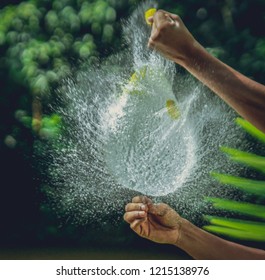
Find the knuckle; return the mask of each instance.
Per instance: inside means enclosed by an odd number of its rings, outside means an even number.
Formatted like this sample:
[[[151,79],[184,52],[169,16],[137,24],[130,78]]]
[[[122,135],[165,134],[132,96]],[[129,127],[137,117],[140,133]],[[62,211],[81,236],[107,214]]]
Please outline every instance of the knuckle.
[[[160,203],[160,206],[166,209],[170,208],[169,205],[168,205],[164,203]]]
[[[153,47],[154,45],[154,43],[151,37],[148,42],[148,47]]]
[[[126,212],[123,216],[123,218],[127,223],[128,216]]]
[[[163,9],[159,9],[155,12],[158,13],[163,13],[164,15],[165,11]]]
[[[152,35],[151,39],[150,37],[150,42],[151,42],[150,44],[153,48],[159,40],[160,36],[162,36],[158,33],[154,34],[156,35]]]
[[[140,201],[140,196],[135,196],[132,200],[133,203]]]

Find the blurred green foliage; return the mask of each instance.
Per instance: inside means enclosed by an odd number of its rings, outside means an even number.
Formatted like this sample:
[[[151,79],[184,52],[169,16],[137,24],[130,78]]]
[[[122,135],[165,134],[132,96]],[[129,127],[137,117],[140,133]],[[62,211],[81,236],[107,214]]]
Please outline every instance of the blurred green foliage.
[[[106,0],[30,0],[28,1],[5,1],[1,4],[0,17],[0,72],[7,72],[11,83],[16,84],[19,91],[16,98],[25,100],[21,107],[13,110],[23,109],[29,117],[37,115],[37,120],[43,114],[42,110],[47,111],[47,106],[52,102],[55,88],[61,80],[71,73],[72,67],[81,61],[91,61],[97,57],[107,55],[112,51],[117,51],[121,46],[121,28],[120,19],[129,15],[130,11],[143,1],[137,0],[126,1]],[[158,1],[159,7],[180,15],[190,30],[201,43],[207,47],[210,52],[241,72],[261,82],[265,82],[265,66],[263,62],[265,51],[265,32],[263,28],[265,21],[263,13],[265,9],[265,1],[258,0],[250,1],[223,0],[199,1],[190,0],[175,2],[162,0]],[[40,104],[33,109],[30,104],[34,98],[40,99]],[[11,2],[17,3],[17,5],[6,5]],[[14,91],[18,91],[15,86]],[[9,132],[14,137],[14,133]]]
[[[227,211],[231,214],[234,213],[239,217],[236,219],[229,217],[206,216],[205,218],[210,224],[204,226],[204,229],[214,233],[230,237],[231,238],[243,240],[265,242],[265,181],[263,180],[252,179],[237,177],[230,175],[213,172],[212,176],[221,183],[238,189],[246,194],[251,195],[247,200],[243,202],[232,200],[217,198],[205,198],[208,202],[212,203],[215,208]],[[229,156],[231,160],[238,162],[247,166],[264,174],[265,172],[265,157],[250,153],[243,152],[239,150],[223,147],[220,149]],[[265,143],[265,134],[243,119],[239,118],[235,121],[251,135],[263,143]]]
[[[23,89],[17,98],[23,98],[28,104],[28,108],[13,108],[26,110],[29,117],[36,114],[28,109],[33,98],[37,96],[41,99],[41,106],[35,110],[40,111],[51,102],[50,92],[57,86],[58,82],[71,73],[72,66],[79,61],[92,60],[96,57],[109,54],[108,50],[118,50],[121,44],[120,32],[121,28],[119,21],[121,17],[126,17],[133,8],[141,1],[90,0],[29,0],[13,5],[5,5],[0,11],[0,69],[9,73],[10,82],[15,83]],[[198,40],[209,49],[209,51],[240,71],[261,82],[265,82],[265,66],[263,62],[265,51],[265,32],[263,28],[265,20],[262,12],[265,8],[265,1],[258,0],[248,1],[225,0],[221,1],[179,1],[175,3],[165,0],[160,0],[159,6],[183,17],[185,23]],[[11,1],[6,1],[2,5],[9,3]]]
[[[53,90],[63,78],[70,74],[74,64],[95,59],[102,53],[108,54],[108,49],[112,49],[120,43],[120,26],[117,21],[119,12],[128,7],[128,3],[122,3],[119,1],[108,1],[58,0],[54,1],[40,0],[22,1],[17,5],[7,5],[0,10],[0,71],[7,72],[11,83],[15,83],[19,87],[23,87],[22,91],[20,90],[18,98],[23,98],[26,104],[23,109],[27,116],[23,116],[23,120],[19,118],[28,128],[31,117],[31,125],[34,131],[39,133],[39,127],[36,128],[36,122],[41,122],[42,115],[52,101],[54,93]],[[50,126],[50,131],[46,135],[52,137],[56,129]],[[38,100],[38,104],[30,109],[31,105],[34,100]],[[13,108],[20,111],[23,108]],[[14,138],[14,132],[10,131]],[[49,118],[46,114],[45,119]],[[40,136],[44,135],[42,132]]]
[[[37,141],[46,141],[59,135],[61,118],[50,107],[54,100],[57,93],[56,88],[62,79],[69,75],[74,67],[83,61],[92,62],[98,57],[104,57],[111,53],[119,51],[123,46],[121,36],[121,18],[126,18],[137,6],[142,0],[119,1],[115,0],[30,0],[26,1],[10,0],[3,0],[0,4],[0,85],[1,89],[0,102],[0,146],[3,181],[9,182],[9,188],[1,184],[1,197],[5,198],[1,204],[1,213],[9,213],[9,218],[4,217],[4,226],[0,235],[10,240],[19,239],[13,232],[20,231],[20,235],[29,240],[37,235],[35,231],[40,232],[43,240],[47,237],[43,236],[43,232],[54,233],[53,227],[46,220],[46,227],[38,228],[39,211],[38,200],[34,195],[39,186],[39,182],[31,180],[35,173],[32,167],[33,144]],[[265,49],[265,0],[212,0],[208,1],[196,0],[182,0],[178,1],[160,0],[158,7],[180,15],[189,29],[194,35],[210,52],[241,72],[265,84],[265,65],[264,61]],[[19,198],[12,202],[15,192]]]

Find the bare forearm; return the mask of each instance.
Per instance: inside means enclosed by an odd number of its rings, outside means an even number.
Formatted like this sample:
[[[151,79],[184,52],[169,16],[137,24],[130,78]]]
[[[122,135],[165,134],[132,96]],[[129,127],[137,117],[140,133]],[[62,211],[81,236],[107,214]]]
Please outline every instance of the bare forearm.
[[[258,83],[246,77],[211,55],[201,46],[196,41],[189,58],[181,63],[187,70],[207,86],[227,103],[237,111],[240,115],[264,132],[265,132],[265,86]]]
[[[180,236],[176,245],[190,255],[195,259],[202,259],[206,260],[213,259],[223,260],[234,259],[265,259],[265,251],[258,249],[248,247],[224,240],[205,231],[195,226],[186,220],[184,219],[181,227]]]

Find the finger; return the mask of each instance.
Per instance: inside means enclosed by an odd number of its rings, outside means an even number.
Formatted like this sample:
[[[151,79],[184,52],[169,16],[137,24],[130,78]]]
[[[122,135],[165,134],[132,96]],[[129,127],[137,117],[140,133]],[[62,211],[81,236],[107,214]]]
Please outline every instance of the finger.
[[[145,201],[145,196],[137,196],[132,199],[132,203],[144,203]]]
[[[170,13],[167,13],[170,17],[172,19],[175,21],[181,21],[181,19],[178,15]]]
[[[182,219],[180,215],[176,212],[169,206],[167,204],[161,203],[160,204],[150,205],[149,205],[148,209],[148,213],[154,215],[158,218],[164,219],[163,220],[163,224],[169,227],[179,227],[182,222]]]
[[[126,222],[131,224],[131,223],[135,221],[133,220],[140,219],[141,219],[147,216],[147,213],[144,211],[133,211],[131,212],[126,212],[123,217]]]
[[[155,43],[153,39],[154,37],[155,39],[158,35],[158,31],[155,25],[156,24],[152,24],[152,28],[150,37],[148,41],[148,45],[149,49],[150,47],[154,48],[155,47]]]
[[[166,19],[169,23],[174,24],[175,24],[175,21],[168,12],[167,14],[166,12],[165,17]]]
[[[141,203],[128,203],[125,207],[125,211],[127,212],[139,210],[137,211],[143,211],[147,210],[147,206],[145,204]]]
[[[174,21],[170,16],[174,14],[171,14],[163,10],[159,10],[154,14],[153,19],[153,21],[156,27],[156,28],[160,28],[165,22],[169,22]]]
[[[153,16],[155,22],[156,22],[164,18],[164,16],[167,12],[161,9],[160,9],[158,10],[157,10]]]
[[[148,45],[149,48],[154,48],[155,46],[155,44],[152,38],[149,38]]]
[[[170,208],[167,204],[161,203],[157,204],[150,204],[148,207],[148,213],[155,215],[162,216],[166,214],[169,210]]]
[[[168,13],[168,14],[172,21],[171,23],[177,27],[181,26],[179,25],[184,25],[180,17],[177,15],[170,13]]]
[[[140,233],[141,231],[138,230],[142,223],[144,223],[146,220],[146,218],[141,218],[143,219],[138,219],[133,221],[130,225],[130,228],[135,231]]]
[[[143,196],[137,196],[133,198],[132,201],[134,203],[143,203],[145,204],[152,203],[151,199],[147,198],[149,197]]]
[[[150,17],[147,19],[150,24],[153,24],[154,20],[152,15],[151,17]]]
[[[177,23],[178,24],[173,18],[172,20],[171,14],[166,12],[162,10],[160,10],[156,12],[153,17],[153,22],[152,26],[151,35],[149,39],[148,46],[153,48],[156,46],[156,42],[161,36],[161,30],[170,26],[174,27]]]

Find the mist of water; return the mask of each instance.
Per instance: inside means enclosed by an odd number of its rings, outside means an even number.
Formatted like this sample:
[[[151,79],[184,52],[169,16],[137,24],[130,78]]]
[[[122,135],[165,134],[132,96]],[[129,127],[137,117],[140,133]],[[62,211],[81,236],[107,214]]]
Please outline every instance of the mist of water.
[[[57,109],[63,117],[63,134],[55,145],[49,172],[52,186],[49,190],[49,195],[55,208],[77,222],[84,223],[95,220],[104,220],[104,217],[123,212],[123,207],[136,194],[145,194],[157,201],[165,201],[194,223],[202,213],[207,213],[210,208],[204,202],[204,196],[215,195],[226,197],[234,196],[235,192],[219,186],[211,178],[209,173],[214,170],[236,174],[240,171],[238,166],[231,164],[219,150],[220,145],[241,148],[243,144],[241,132],[234,124],[234,114],[225,104],[189,75],[179,73],[174,63],[166,60],[154,51],[147,48],[147,43],[151,28],[145,24],[144,11],[151,7],[149,1],[140,6],[124,24],[123,35],[126,47],[119,53],[98,64],[78,70],[75,76],[66,80],[59,92],[62,99]],[[174,100],[180,112],[180,117],[175,119],[170,116],[166,107],[167,100]],[[144,68],[145,74],[134,85],[130,84],[130,77],[135,72],[140,76]]]

